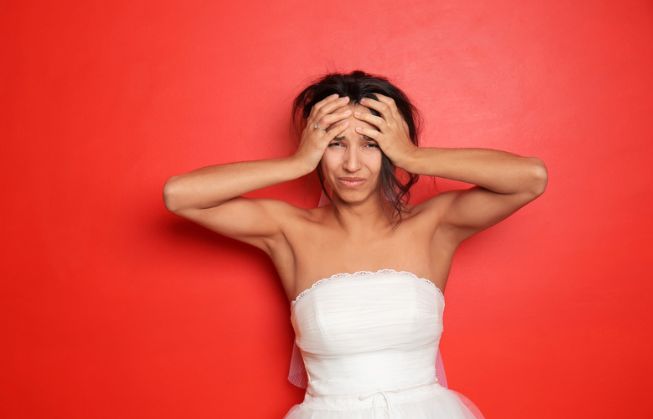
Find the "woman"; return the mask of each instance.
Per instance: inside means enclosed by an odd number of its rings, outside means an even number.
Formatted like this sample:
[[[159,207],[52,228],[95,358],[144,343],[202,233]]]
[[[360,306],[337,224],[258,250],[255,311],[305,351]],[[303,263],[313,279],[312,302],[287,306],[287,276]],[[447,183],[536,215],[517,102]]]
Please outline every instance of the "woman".
[[[423,148],[418,145],[417,111],[404,93],[386,79],[356,70],[349,74],[330,73],[304,89],[293,102],[293,122],[299,112],[300,145],[292,157],[209,166],[170,178],[163,189],[167,209],[219,233],[256,246],[266,252],[274,262],[291,305],[291,321],[296,334],[295,356],[289,377],[294,384],[307,387],[303,402],[292,407],[284,418],[372,418],[380,412],[395,418],[482,418],[482,413],[462,394],[447,388],[435,370],[445,302],[443,293],[454,252],[463,240],[509,216],[544,192],[548,174],[541,159],[486,149]],[[280,200],[242,198],[243,193],[307,175],[317,168],[325,205],[303,210]],[[410,189],[420,174],[443,177],[475,184],[472,188],[441,193],[416,205],[407,204]]]

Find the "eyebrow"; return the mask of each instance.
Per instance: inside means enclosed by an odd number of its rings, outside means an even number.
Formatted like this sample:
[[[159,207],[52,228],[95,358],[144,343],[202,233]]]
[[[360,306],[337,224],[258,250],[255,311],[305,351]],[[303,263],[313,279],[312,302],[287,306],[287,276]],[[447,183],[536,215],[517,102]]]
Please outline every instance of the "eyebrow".
[[[376,140],[370,137],[365,135],[362,135],[358,138],[360,138],[364,141],[375,141],[376,143]],[[333,140],[346,140],[347,138],[343,136],[338,136],[333,138],[335,139]]]

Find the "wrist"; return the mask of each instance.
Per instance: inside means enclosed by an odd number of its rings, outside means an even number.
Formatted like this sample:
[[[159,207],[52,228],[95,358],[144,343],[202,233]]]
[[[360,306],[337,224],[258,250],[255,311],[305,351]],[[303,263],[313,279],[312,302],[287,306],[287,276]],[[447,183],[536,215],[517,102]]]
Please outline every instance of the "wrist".
[[[305,159],[300,158],[294,155],[288,158],[288,162],[296,171],[300,175],[297,177],[301,177],[311,173],[314,169],[313,167],[309,167],[306,163]]]
[[[418,146],[414,146],[407,149],[407,151],[403,153],[401,159],[396,162],[396,165],[409,172],[414,173],[413,169],[415,162],[418,158],[420,150]]]

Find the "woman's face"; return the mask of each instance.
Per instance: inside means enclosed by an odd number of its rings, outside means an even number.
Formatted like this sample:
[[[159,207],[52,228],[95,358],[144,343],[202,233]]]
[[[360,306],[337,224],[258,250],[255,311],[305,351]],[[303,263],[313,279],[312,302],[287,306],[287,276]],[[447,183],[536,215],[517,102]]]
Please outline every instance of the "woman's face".
[[[364,127],[377,130],[375,126],[353,116],[353,112],[371,113],[370,109],[364,106],[353,103],[347,106],[352,111],[346,130],[330,141],[324,153],[321,164],[325,179],[331,188],[331,194],[337,194],[344,201],[358,201],[364,199],[377,190],[379,175],[381,169],[382,153],[376,141],[369,137],[363,136],[355,131],[356,127]],[[348,182],[342,177],[361,178],[361,182]]]

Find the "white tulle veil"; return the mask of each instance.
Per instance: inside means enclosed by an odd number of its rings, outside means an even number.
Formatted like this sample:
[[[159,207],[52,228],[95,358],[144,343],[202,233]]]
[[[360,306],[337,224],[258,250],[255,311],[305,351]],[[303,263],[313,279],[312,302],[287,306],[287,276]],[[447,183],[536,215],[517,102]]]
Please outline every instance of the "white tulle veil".
[[[307,387],[308,379],[301,353],[294,340],[289,369],[288,379],[292,384],[298,387],[305,388]],[[437,381],[443,386],[448,388],[445,371],[440,351],[438,347],[437,353],[435,369]],[[317,207],[325,206],[329,201],[323,190]]]

